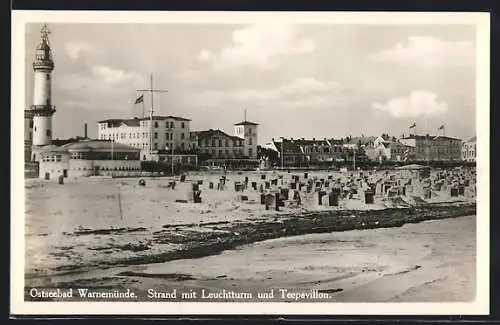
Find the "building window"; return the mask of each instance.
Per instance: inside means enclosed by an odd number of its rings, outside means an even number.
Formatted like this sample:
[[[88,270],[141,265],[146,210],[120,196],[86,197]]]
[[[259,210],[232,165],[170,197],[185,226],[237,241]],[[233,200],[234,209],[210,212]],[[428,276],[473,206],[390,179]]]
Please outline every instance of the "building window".
[[[49,137],[51,136],[51,130],[49,129],[47,130],[46,131],[46,136]]]
[[[158,133],[156,132],[154,132],[154,139],[157,139],[158,137]]]
[[[170,122],[170,128],[174,128],[174,122]]]
[[[158,143],[154,143],[154,148],[155,150],[158,149]]]
[[[185,138],[185,134],[183,133],[181,133],[181,140],[184,140]]]
[[[185,148],[185,143],[181,143],[181,149],[184,150]]]
[[[155,121],[154,126],[156,128],[158,128],[158,122]]]
[[[181,128],[185,128],[185,124],[183,121],[181,124]]]

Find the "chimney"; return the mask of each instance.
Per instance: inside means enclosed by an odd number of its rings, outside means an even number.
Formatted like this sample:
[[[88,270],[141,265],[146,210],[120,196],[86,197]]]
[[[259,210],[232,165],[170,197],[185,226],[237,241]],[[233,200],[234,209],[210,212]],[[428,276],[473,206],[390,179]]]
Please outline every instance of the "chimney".
[[[85,123],[84,126],[84,137],[86,140],[87,136],[87,123]]]
[[[313,137],[313,139],[311,140],[315,141],[317,140]]]

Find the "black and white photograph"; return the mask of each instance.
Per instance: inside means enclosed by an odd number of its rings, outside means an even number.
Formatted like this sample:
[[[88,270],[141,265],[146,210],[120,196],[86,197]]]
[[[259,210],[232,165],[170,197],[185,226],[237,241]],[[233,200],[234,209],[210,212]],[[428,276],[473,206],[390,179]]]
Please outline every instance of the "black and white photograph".
[[[261,313],[321,314],[397,313],[488,314],[489,263],[489,15],[484,13],[351,13],[95,12],[12,12],[12,185],[11,312],[22,314],[106,314],[190,314]]]

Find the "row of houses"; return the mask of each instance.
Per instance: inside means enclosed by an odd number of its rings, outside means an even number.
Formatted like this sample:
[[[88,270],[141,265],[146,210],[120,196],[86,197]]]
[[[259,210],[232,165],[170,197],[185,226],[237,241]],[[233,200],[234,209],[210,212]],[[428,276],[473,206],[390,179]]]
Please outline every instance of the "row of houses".
[[[350,137],[339,139],[304,139],[282,138],[273,140],[264,146],[279,153],[280,164],[287,166],[308,163],[338,162],[391,161],[475,161],[476,153],[475,137],[465,142],[456,138],[438,135],[414,135],[398,138],[384,134],[377,137],[372,136]]]

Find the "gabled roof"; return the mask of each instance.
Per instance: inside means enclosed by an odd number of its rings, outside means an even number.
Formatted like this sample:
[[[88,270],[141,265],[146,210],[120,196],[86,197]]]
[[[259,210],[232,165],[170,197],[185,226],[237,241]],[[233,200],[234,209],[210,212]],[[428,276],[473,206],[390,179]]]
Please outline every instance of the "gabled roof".
[[[210,129],[208,130],[200,131],[196,131],[192,132],[192,133],[196,132],[196,136],[197,136],[199,140],[209,138],[211,138],[215,136],[220,136],[229,138],[233,140],[244,140],[244,139],[239,137],[230,135],[226,133],[219,129],[213,130],[215,129]]]
[[[244,121],[237,123],[234,124],[235,126],[240,125],[258,125],[260,124],[248,121],[244,120],[246,121]]]
[[[296,140],[282,139],[282,141],[273,141],[274,146],[276,147],[278,151],[284,150],[286,152],[284,153],[290,152],[294,153],[303,154],[304,152],[302,147]]]

